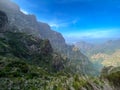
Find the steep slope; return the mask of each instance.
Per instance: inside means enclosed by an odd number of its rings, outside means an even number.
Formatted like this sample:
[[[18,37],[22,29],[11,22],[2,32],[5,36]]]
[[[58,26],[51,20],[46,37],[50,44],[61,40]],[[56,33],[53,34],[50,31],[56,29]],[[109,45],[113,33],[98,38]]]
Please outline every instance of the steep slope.
[[[16,57],[22,59],[23,59],[27,62],[29,63],[36,64],[36,65],[41,67],[47,71],[51,72],[52,71],[58,71],[63,69],[63,58],[58,54],[53,52],[53,50],[49,41],[50,40],[43,40],[37,37],[30,35],[29,35],[25,33],[19,32],[17,28],[13,31],[11,30],[15,27],[11,28],[9,26],[9,29],[4,27],[8,27],[6,26],[10,24],[5,22],[9,21],[7,19],[7,18],[6,14],[4,12],[0,11],[1,15],[0,16],[0,21],[1,25],[0,30],[1,31],[3,32],[0,32],[0,56],[9,57]]]
[[[116,67],[110,66],[109,67],[105,67],[102,69],[101,76],[102,79],[107,79],[111,85],[114,89],[115,90],[119,90],[120,88],[120,67]]]
[[[78,65],[74,65],[74,69],[75,68],[79,67],[80,69],[77,71],[82,72],[87,72],[87,70],[90,74],[92,69],[92,71],[96,71],[93,68],[92,64],[85,55],[84,55],[79,51],[77,51],[77,52],[73,50],[74,46],[70,46],[66,44],[64,39],[61,34],[52,30],[51,29],[49,25],[44,23],[40,22],[37,21],[35,16],[33,15],[26,15],[21,12],[19,7],[14,3],[9,0],[0,0],[0,10],[5,12],[6,13],[8,17],[8,21],[9,23],[7,27],[5,28],[12,28],[10,29],[8,30],[10,31],[11,29],[12,33],[13,31],[16,32],[16,30],[20,32],[24,32],[26,33],[42,39],[48,39],[50,41],[50,45],[51,44],[54,51],[55,52],[60,53],[64,59],[68,58],[69,62],[67,63],[70,63],[72,61],[74,64],[74,62]],[[81,63],[81,65],[78,64]],[[6,30],[8,29],[3,29]],[[72,65],[72,64],[68,64],[71,65]],[[87,65],[87,69],[86,67]],[[19,29],[16,29],[17,28]],[[88,70],[89,69],[91,70]]]
[[[14,90],[118,90],[116,89],[112,89],[112,88],[108,83],[103,81],[98,78],[91,78],[83,76],[77,75],[73,75],[66,73],[61,72],[57,73],[51,74],[47,72],[43,69],[40,67],[27,63],[22,59],[21,59],[14,57],[6,57],[0,56],[0,89],[3,90],[9,90],[7,89]]]
[[[65,41],[61,34],[52,30],[51,29],[49,25],[45,23],[39,22],[37,21],[35,16],[33,15],[26,15],[20,11],[20,8],[14,3],[13,3],[9,0],[1,0],[0,3],[0,10],[5,12],[7,14],[9,21],[9,26],[12,26],[10,27],[14,26],[18,28],[20,30],[18,31],[26,32],[35,36],[39,37],[43,39],[49,39],[51,43],[54,48],[61,49],[61,48],[66,46]]]
[[[79,50],[79,49],[73,46],[67,46],[67,49],[63,50],[61,49],[63,53],[62,54],[63,57],[68,59],[64,60],[60,54],[54,52],[50,43],[48,39],[42,39],[36,35],[33,35],[26,33],[13,25],[10,26],[10,24],[7,19],[8,19],[7,14],[2,11],[0,11],[0,40],[0,89],[3,90],[9,90],[7,89],[14,90],[115,90],[119,89],[119,84],[120,86],[119,79],[120,77],[119,68],[111,69],[109,70],[111,74],[107,75],[107,77],[102,76],[104,77],[102,78],[108,79],[111,84],[115,89],[110,86],[108,82],[103,79],[90,77],[84,74],[93,74],[93,68],[91,63],[86,56],[83,55]],[[65,64],[66,60],[70,60],[67,63],[66,62]],[[73,72],[73,73],[69,72],[69,70]],[[64,66],[66,63],[67,67]],[[90,65],[88,66],[86,68],[86,65]],[[68,55],[69,59],[67,57]],[[79,74],[74,74],[77,73]],[[113,78],[110,77],[112,76]]]
[[[16,57],[24,60],[29,63],[34,64],[41,67],[47,71],[58,71],[63,69],[63,58],[58,55],[55,53],[54,53],[52,48],[49,42],[49,40],[43,40],[36,37],[34,37],[30,35],[24,34],[26,33],[15,32],[11,32],[5,31],[7,32],[2,33],[3,35],[4,36],[0,37],[0,55],[8,57]]]
[[[64,90],[62,89],[71,90],[82,90],[86,89],[91,90],[116,90],[109,86],[108,82],[104,82],[104,81],[98,78],[95,78],[85,77],[85,75],[81,75],[77,74],[75,75],[68,72],[61,71],[57,73],[53,73],[54,71],[49,69],[57,69],[58,72],[58,66],[64,65],[58,62],[59,60],[57,59],[63,59],[53,53],[52,50],[51,46],[48,40],[42,40],[36,37],[36,38],[30,35],[26,35],[25,33],[15,32],[9,32],[5,31],[0,39],[0,88],[3,90],[12,89],[17,90],[15,89],[30,90],[28,89],[37,90]],[[54,54],[52,58],[51,54]],[[74,49],[75,51],[78,49]],[[60,67],[59,71],[61,69]],[[75,71],[76,73],[78,72],[76,71]]]

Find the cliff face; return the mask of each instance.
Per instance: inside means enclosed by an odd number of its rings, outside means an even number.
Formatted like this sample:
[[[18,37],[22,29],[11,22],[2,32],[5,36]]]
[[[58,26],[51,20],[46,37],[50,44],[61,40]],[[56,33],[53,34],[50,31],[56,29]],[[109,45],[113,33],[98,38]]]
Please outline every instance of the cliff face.
[[[45,23],[40,22],[38,23],[39,25],[39,31],[41,32],[39,32],[41,35],[43,39],[49,39],[51,43],[53,48],[54,48],[54,50],[62,51],[64,47],[65,49],[67,46],[65,42],[65,40],[61,34],[52,30],[51,29],[49,25]]]
[[[49,25],[45,23],[39,22],[37,21],[35,16],[33,15],[26,15],[20,11],[20,8],[14,3],[9,0],[1,0],[0,3],[0,10],[5,12],[7,15],[8,16],[8,20],[9,24],[8,24],[7,28],[11,28],[13,29],[8,29],[13,31],[16,32],[16,28],[18,28],[17,30],[20,32],[24,32],[28,34],[32,35],[38,38],[44,39],[48,39],[49,40],[51,45],[55,52],[61,53],[63,58],[69,58],[70,60],[70,65],[72,65],[80,71],[82,70],[82,71],[86,72],[86,70],[88,71],[92,71],[90,70],[89,70],[85,69],[87,65],[87,68],[89,69],[89,65],[91,69],[92,67],[93,69],[92,64],[85,55],[84,55],[79,51],[74,51],[74,46],[70,46],[66,44],[64,39],[62,35],[59,33],[52,30],[51,29]],[[78,65],[73,65],[75,63]],[[81,63],[81,66],[78,64]],[[78,69],[79,68],[81,69]]]
[[[26,32],[33,35],[40,37],[43,39],[49,39],[53,47],[56,47],[58,49],[59,47],[59,49],[66,46],[65,41],[61,34],[52,30],[51,29],[49,25],[45,23],[39,22],[37,21],[35,16],[33,15],[26,15],[21,12],[19,7],[15,4],[13,3],[9,0],[1,0],[0,3],[0,10],[5,12],[7,14],[9,21],[10,25],[9,23],[9,26],[14,26],[18,28],[20,30],[18,31]]]
[[[28,35],[27,33],[19,32],[20,31],[16,28],[18,27],[11,26],[13,27],[9,27],[8,18],[6,14],[2,11],[0,11],[0,25],[1,23],[0,29],[1,33],[0,31],[0,56],[3,56],[7,58],[8,56],[8,58],[12,57],[22,59],[28,63],[30,63],[34,65],[34,64],[41,67],[46,70],[50,72],[55,71],[59,71],[63,69],[63,58],[58,54],[54,53],[50,43],[48,39],[43,40],[38,37],[36,37],[32,35]]]

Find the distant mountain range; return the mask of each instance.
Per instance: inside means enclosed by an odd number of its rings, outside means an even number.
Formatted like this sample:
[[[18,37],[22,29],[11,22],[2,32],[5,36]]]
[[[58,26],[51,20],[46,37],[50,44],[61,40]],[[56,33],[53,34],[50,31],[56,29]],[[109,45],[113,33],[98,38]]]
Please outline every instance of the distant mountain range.
[[[103,65],[101,66],[120,66],[120,55],[119,57],[120,53],[120,39],[116,40],[110,40],[106,42],[99,44],[95,44],[87,43],[83,41],[79,42],[78,42],[74,45],[81,50],[85,55],[89,57],[89,59],[93,62],[99,62],[99,63]]]

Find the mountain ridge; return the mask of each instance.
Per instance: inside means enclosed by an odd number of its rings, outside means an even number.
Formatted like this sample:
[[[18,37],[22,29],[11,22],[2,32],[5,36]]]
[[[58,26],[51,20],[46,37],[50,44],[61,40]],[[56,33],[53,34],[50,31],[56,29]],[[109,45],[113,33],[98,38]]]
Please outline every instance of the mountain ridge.
[[[33,34],[31,30],[34,30],[34,26],[32,29],[32,27],[35,23],[30,21],[37,21],[34,16],[26,17],[28,21],[24,21],[24,17],[23,20],[19,11],[17,12],[12,13],[10,10],[5,10],[6,7],[4,3],[9,0],[5,1],[0,1],[0,5],[2,3],[2,12],[0,7],[0,89],[5,90],[9,90],[7,89],[14,90],[119,90],[120,84],[119,80],[120,78],[120,67],[116,67],[116,68],[109,66],[111,67],[104,67],[101,73],[100,77],[96,77],[92,76],[95,75],[95,70],[92,65],[93,65],[85,55],[81,53],[79,49],[77,47],[73,46],[69,46],[64,43],[61,45],[62,49],[57,47],[58,49],[59,50],[55,50],[54,46],[52,46],[50,42],[54,42],[52,43],[59,42],[64,42],[64,39],[61,35],[58,36],[57,32],[53,31],[48,31],[51,30],[49,25],[42,23],[41,30],[45,30],[41,33],[36,33],[40,31],[38,30]],[[31,25],[29,29],[22,27],[25,23],[27,26]],[[54,34],[56,34],[57,38],[53,39],[54,38],[50,36]],[[10,11],[10,17],[8,13],[4,12],[4,10],[6,11]],[[19,9],[15,4],[16,9],[14,10],[19,10]],[[61,41],[60,37],[62,37],[63,41]],[[12,16],[14,13],[16,17]],[[32,20],[30,18],[30,17],[34,17]],[[50,37],[52,41],[48,40]],[[11,8],[14,9],[14,6]],[[11,6],[10,2],[9,5]],[[12,19],[9,18],[12,17]],[[63,46],[66,45],[66,47]],[[14,21],[9,21],[12,20]],[[35,27],[38,28],[40,27]],[[59,38],[58,40],[56,39]]]
[[[89,59],[93,62],[97,62],[95,63],[99,62],[97,63],[102,64],[102,68],[104,66],[115,66],[113,67],[118,66],[120,65],[119,58],[120,60],[119,56],[120,50],[120,45],[119,47],[120,43],[120,39],[115,39],[117,40],[109,40],[103,43],[99,44],[92,44],[84,42],[83,44],[83,42],[79,42],[74,45],[81,50],[85,55],[89,57]]]
[[[73,50],[74,46],[67,45],[65,42],[65,40],[61,34],[55,31],[51,30],[50,26],[48,24],[40,22],[39,23],[34,15],[26,15],[20,11],[20,8],[14,3],[9,0],[1,0],[0,3],[0,10],[5,12],[8,17],[8,21],[9,23],[7,27],[5,28],[12,28],[8,30],[12,30],[14,32],[18,32],[15,30],[19,30],[17,31],[22,32],[32,35],[41,39],[47,39],[49,40],[52,47],[54,51],[55,52],[59,53],[63,56],[61,57],[67,58],[73,61],[74,59],[74,61],[71,65],[75,62],[78,62],[76,66],[73,66],[77,69],[77,67],[81,68],[81,67],[85,67],[84,68],[76,70],[80,72],[83,71],[81,72],[86,72],[88,71],[85,70],[90,69],[88,72],[90,73],[92,73],[89,71],[95,71],[93,66],[92,65],[92,64],[86,56],[79,51],[75,51]],[[90,66],[90,68],[86,68],[85,66]],[[79,63],[82,63],[82,65],[80,66]],[[73,71],[75,70],[70,69]]]

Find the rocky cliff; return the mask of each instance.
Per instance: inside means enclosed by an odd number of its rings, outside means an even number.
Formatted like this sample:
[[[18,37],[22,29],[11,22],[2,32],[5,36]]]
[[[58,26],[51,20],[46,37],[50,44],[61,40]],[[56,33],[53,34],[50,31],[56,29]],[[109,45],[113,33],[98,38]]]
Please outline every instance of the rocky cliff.
[[[66,46],[65,41],[61,34],[52,30],[51,29],[49,25],[45,23],[39,22],[37,21],[35,16],[33,15],[26,15],[20,11],[20,8],[14,3],[13,3],[9,0],[1,0],[0,3],[0,10],[5,12],[7,14],[9,23],[9,26],[14,26],[18,28],[20,30],[18,31],[26,32],[35,36],[41,37],[43,39],[49,39],[53,47],[59,49]]]

